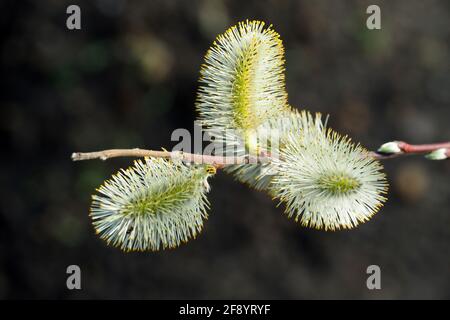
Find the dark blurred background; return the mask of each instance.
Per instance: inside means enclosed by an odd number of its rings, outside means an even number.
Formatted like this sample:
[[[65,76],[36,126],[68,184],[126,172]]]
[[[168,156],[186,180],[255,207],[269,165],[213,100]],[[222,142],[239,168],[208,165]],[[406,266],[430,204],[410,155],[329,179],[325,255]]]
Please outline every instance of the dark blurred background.
[[[286,48],[287,88],[292,106],[330,114],[330,126],[372,149],[387,141],[401,139],[414,143],[436,142],[450,139],[450,97],[450,1],[395,1],[130,1],[120,0],[54,1],[2,1],[0,5],[1,25],[1,67],[0,129],[1,133],[0,298],[287,298],[292,299],[315,298],[450,298],[450,161],[428,161],[420,157],[408,157],[385,161],[390,187],[388,203],[372,220],[351,231],[323,232],[302,228],[286,217],[265,194],[252,190],[221,173],[212,181],[210,217],[200,237],[177,249],[155,253],[125,253],[108,246],[94,234],[88,215],[91,192],[115,171],[130,164],[131,159],[114,159],[107,161],[70,162],[72,151],[90,151],[114,147],[171,148],[170,133],[177,128],[193,129],[194,107],[199,70],[204,54],[218,33],[244,19],[260,19],[272,24],[282,37]],[[82,31],[69,31],[66,27],[66,8],[70,3],[81,6]],[[82,291],[69,291],[66,287],[66,266],[78,264],[82,271]],[[381,8],[382,30],[372,32],[366,28],[366,7],[377,3]],[[371,263],[381,266],[381,290],[368,291],[366,269]]]

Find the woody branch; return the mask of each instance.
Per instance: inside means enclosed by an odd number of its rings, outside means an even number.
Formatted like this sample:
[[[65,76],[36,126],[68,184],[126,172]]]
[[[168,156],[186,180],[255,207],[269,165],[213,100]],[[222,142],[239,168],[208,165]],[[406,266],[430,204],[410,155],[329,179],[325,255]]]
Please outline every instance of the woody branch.
[[[78,161],[96,159],[105,160],[117,157],[149,157],[177,159],[186,162],[201,164],[209,164],[219,168],[233,164],[238,164],[261,163],[270,161],[270,155],[262,154],[255,156],[226,157],[220,156],[205,155],[189,153],[178,151],[160,151],[135,148],[133,149],[111,149],[86,153],[80,152],[76,152],[72,154],[72,161]],[[450,142],[414,145],[401,141],[394,141],[382,145],[376,152],[372,151],[369,155],[374,158],[382,160],[406,155],[417,154],[426,154],[428,159],[435,160],[440,160],[450,158]]]

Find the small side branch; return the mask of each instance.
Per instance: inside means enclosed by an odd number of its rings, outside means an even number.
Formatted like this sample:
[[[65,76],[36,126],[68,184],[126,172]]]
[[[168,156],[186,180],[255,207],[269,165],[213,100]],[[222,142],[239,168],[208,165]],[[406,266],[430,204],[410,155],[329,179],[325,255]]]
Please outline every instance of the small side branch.
[[[374,158],[381,159],[387,159],[394,158],[406,155],[421,154],[425,154],[427,159],[434,160],[439,160],[448,159],[450,156],[450,142],[446,142],[427,144],[414,145],[403,141],[393,141],[384,144],[379,148],[377,152],[371,152],[371,154]]]
[[[221,168],[227,165],[238,164],[263,163],[271,159],[263,155],[257,157],[255,156],[229,157],[216,156],[187,153],[179,151],[160,151],[135,148],[133,149],[111,149],[100,151],[83,153],[81,152],[74,152],[71,157],[73,161],[78,161],[95,159],[106,160],[110,158],[121,157],[151,157],[181,160],[181,161],[186,162],[200,164],[209,164],[214,166],[217,168]]]

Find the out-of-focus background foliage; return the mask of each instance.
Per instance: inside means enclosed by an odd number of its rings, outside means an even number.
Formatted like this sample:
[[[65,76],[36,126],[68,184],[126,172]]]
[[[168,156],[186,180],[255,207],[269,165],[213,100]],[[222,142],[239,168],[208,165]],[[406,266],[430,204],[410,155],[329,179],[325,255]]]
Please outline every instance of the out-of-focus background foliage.
[[[171,148],[170,133],[177,128],[193,128],[197,81],[203,56],[217,34],[241,20],[260,19],[272,24],[281,35],[286,48],[287,88],[292,106],[330,114],[330,126],[372,149],[389,140],[403,139],[416,144],[449,139],[450,135],[450,53],[450,3],[446,1],[232,1],[216,0],[194,1],[130,1],[120,0],[54,1],[1,1],[1,71],[0,126],[1,133],[0,218],[0,298],[369,298],[450,298],[450,163],[427,161],[417,156],[386,161],[385,166],[391,185],[387,204],[372,220],[351,231],[321,232],[302,228],[285,217],[266,194],[251,190],[221,172],[212,182],[210,217],[201,236],[175,250],[153,253],[125,253],[107,246],[94,233],[88,215],[91,193],[112,173],[131,163],[130,159],[71,163],[70,152],[117,147]],[[369,31],[366,27],[366,6],[377,3],[382,9],[382,31]],[[82,9],[82,31],[66,30],[66,6],[77,3]],[[66,290],[66,266],[78,264],[82,271],[82,291]],[[369,291],[366,287],[366,267],[372,264],[380,265],[382,273],[382,290]]]

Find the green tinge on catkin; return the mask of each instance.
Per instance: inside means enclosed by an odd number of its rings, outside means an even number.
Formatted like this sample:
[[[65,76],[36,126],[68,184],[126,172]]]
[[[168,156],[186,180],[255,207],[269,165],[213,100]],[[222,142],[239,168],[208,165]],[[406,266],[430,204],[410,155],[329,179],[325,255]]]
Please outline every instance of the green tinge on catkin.
[[[334,172],[330,173],[325,173],[317,179],[318,188],[326,191],[330,192],[335,195],[344,195],[352,192],[356,192],[361,185],[361,183],[356,179],[344,173]]]
[[[171,186],[169,186],[165,189],[154,190],[146,189],[148,192],[143,192],[130,201],[128,205],[124,206],[123,211],[123,215],[148,215],[155,214],[169,210],[174,206],[184,202],[185,201],[190,198],[191,194],[195,192],[195,185],[193,185],[191,181],[185,181],[185,182]]]
[[[247,48],[242,53],[241,59],[237,60],[235,75],[235,79],[233,84],[231,93],[232,97],[233,113],[233,122],[245,132],[255,128],[258,124],[260,120],[257,115],[256,110],[252,110],[253,107],[251,99],[253,77],[255,73],[255,61],[258,55],[257,46],[258,40],[254,38],[250,40]]]

